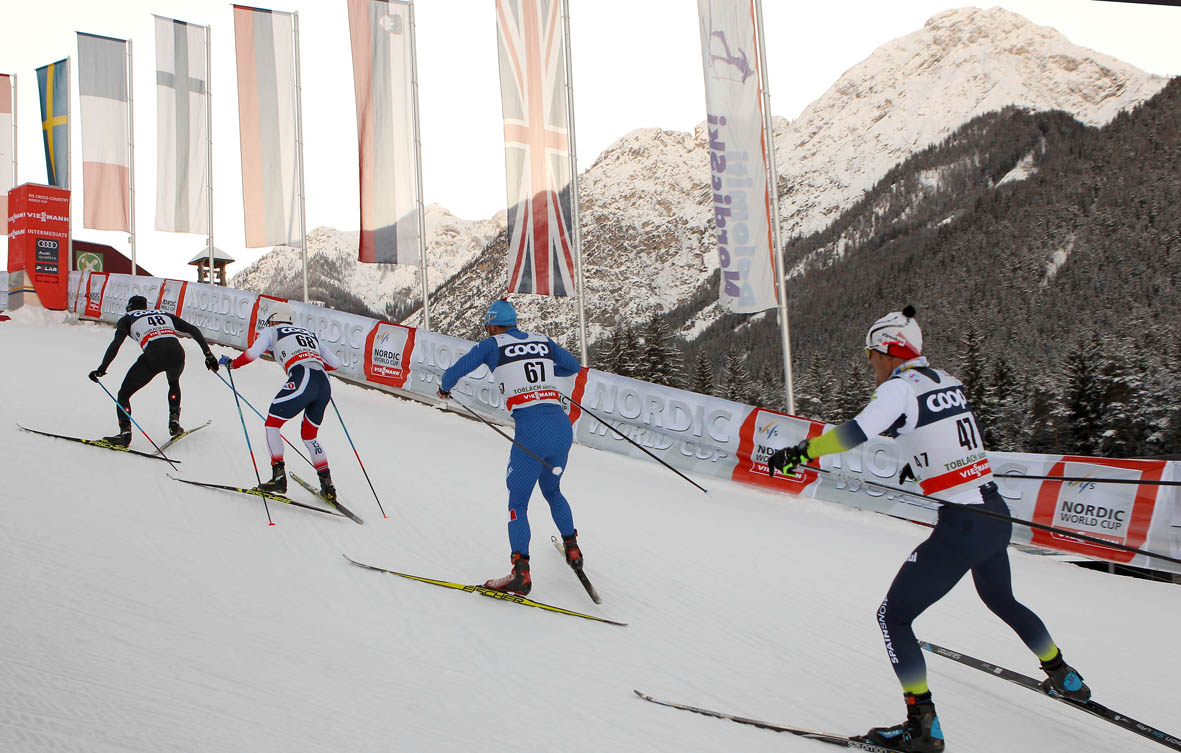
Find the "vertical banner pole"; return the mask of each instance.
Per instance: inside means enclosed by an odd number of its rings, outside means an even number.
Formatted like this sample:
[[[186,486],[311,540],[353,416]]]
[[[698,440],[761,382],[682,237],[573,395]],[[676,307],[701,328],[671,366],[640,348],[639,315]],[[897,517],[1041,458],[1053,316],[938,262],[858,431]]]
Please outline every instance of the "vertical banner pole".
[[[303,272],[303,302],[307,303],[309,299],[307,257],[307,251],[304,180],[301,91],[298,12],[293,12],[293,20],[295,79],[297,170],[299,205],[299,217],[300,239],[302,250]]]
[[[18,176],[18,154],[19,150],[18,145],[18,107],[17,74],[11,74],[12,90],[12,108],[13,130],[13,154],[12,183],[13,187],[19,185]]]
[[[211,96],[211,25],[205,25],[206,67],[205,81],[207,144],[207,169],[208,173],[207,186],[207,227],[209,263],[208,270],[208,285],[216,284],[215,277],[214,238],[213,182]]]
[[[128,113],[129,159],[129,240],[131,255],[133,276],[137,275],[137,265],[135,211],[135,174],[134,151],[134,118],[133,109],[134,105],[133,82],[133,56],[132,41],[130,37],[126,42],[127,58]]]
[[[778,297],[787,412],[794,415],[795,411],[786,286],[786,281],[783,266],[779,211],[778,182],[773,134],[764,32],[761,0],[753,0],[755,7],[755,23],[760,75],[761,79],[764,140],[768,151],[768,186],[771,226],[773,271],[776,281]]]
[[[430,331],[429,291],[426,250],[425,213],[424,206],[421,158],[421,136],[420,131],[417,68],[416,35],[414,1],[410,0],[408,7],[410,28],[411,76],[413,103],[413,124],[417,194],[417,214],[423,306],[422,328]]]
[[[72,210],[74,201],[72,186],[72,180],[74,172],[72,168],[73,157],[72,140],[73,122],[75,118],[71,106],[71,80],[73,76],[72,55],[66,58],[67,64],[67,100],[66,104],[67,116],[67,157],[66,161],[67,179],[66,187],[69,192],[69,212],[67,250],[67,272],[74,271],[74,257],[72,248],[73,238],[72,228],[74,219]]]
[[[574,245],[581,354],[582,366],[589,366],[585,306],[586,290],[584,281],[580,224],[578,180],[575,129],[575,120],[573,100],[571,39],[568,0],[561,0],[564,31],[564,43],[566,78],[566,102],[569,138],[569,157],[571,178],[570,182],[572,239]]]

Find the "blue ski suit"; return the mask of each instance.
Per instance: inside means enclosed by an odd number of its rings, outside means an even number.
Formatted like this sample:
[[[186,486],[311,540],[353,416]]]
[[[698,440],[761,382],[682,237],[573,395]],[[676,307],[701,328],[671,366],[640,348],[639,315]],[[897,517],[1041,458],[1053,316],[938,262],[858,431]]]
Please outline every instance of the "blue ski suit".
[[[574,356],[545,336],[526,333],[514,327],[505,333],[484,339],[444,372],[440,385],[443,392],[450,392],[460,378],[483,365],[490,369],[497,381],[516,426],[515,441],[529,452],[516,445],[511,450],[506,478],[509,495],[508,535],[513,552],[528,556],[531,533],[527,517],[527,508],[534,486],[538,486],[549,505],[552,517],[562,536],[574,535],[575,529],[569,504],[560,489],[561,474],[552,473],[534,455],[544,460],[556,469],[564,469],[572,442],[572,428],[552,378],[571,376],[579,372],[580,364]]]

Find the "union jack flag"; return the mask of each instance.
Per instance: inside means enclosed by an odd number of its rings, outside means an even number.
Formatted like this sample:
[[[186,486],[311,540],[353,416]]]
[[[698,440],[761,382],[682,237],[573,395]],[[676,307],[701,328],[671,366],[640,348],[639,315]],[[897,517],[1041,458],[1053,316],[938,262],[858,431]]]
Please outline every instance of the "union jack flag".
[[[561,12],[562,0],[497,0],[496,6],[507,178],[509,255],[508,292],[561,296],[576,296],[574,277],[575,264],[572,232],[578,208],[572,206],[569,132],[566,99],[567,70],[565,62],[564,27]]]

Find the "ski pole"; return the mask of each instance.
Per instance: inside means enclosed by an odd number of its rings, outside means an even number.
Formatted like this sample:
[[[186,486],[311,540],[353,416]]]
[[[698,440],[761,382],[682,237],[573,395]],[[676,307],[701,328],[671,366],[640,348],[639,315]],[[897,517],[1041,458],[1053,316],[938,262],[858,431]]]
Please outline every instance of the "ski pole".
[[[98,379],[94,379],[95,383],[99,385],[118,407],[122,414],[126,416],[155,448],[160,456],[164,458],[173,468],[179,472],[179,470],[173,461],[167,457],[161,449],[134,419],[126,408],[120,404],[116,398]]]
[[[377,503],[384,517],[388,519],[388,515],[385,514],[383,507],[372,483],[362,462],[341,415],[335,403],[334,399],[330,398],[331,403],[357,459],[360,465]]]
[[[233,384],[232,369],[229,365],[225,368],[229,374],[229,384],[234,395],[235,402],[254,469],[256,474],[256,478],[259,486],[261,486],[261,479],[244,420],[239,399],[239,394]],[[269,504],[267,499],[264,495],[263,500],[268,519],[268,525],[275,525],[269,511]]]
[[[1181,564],[1181,559],[1149,551],[1123,545],[1084,534],[1017,518],[981,508],[977,505],[970,505],[943,500],[920,492],[915,492],[857,477],[846,476],[832,470],[809,465],[801,467],[800,470],[813,470],[839,478],[858,482],[885,490],[928,500],[944,506],[972,511],[978,514],[1053,533],[1099,545],[1174,563]],[[901,500],[905,503],[912,504],[916,503]]]
[[[303,454],[293,443],[280,433],[281,439],[298,455],[314,468],[314,466],[308,457]],[[266,417],[257,410],[245,397],[238,393],[240,400],[248,406],[259,418],[265,422]],[[235,389],[218,372],[217,375],[219,379],[231,389]]]
[[[704,493],[708,493],[708,490],[696,483],[679,471],[647,449],[630,438],[610,424],[588,409],[580,404],[571,397],[564,395],[562,396],[567,399],[574,405],[613,431],[618,435],[657,461],[700,490]]]
[[[1052,476],[1028,475],[1013,473],[999,473],[995,475],[999,478],[1005,478],[1070,482],[1081,482],[1115,484],[1155,485],[1160,486],[1181,486],[1181,481],[1151,480],[1117,479],[1103,478]]]
[[[546,461],[515,440],[464,403],[452,396],[449,398],[458,404],[483,423],[488,426],[511,443],[535,459],[545,467],[550,469],[554,475],[560,475],[562,471],[562,467],[556,467]]]

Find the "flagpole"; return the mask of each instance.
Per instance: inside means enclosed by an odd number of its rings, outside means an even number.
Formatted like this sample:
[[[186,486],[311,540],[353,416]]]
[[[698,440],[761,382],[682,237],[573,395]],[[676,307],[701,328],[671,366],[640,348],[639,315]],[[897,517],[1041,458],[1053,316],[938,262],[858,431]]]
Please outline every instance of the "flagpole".
[[[211,26],[207,24],[204,28],[206,47],[206,68],[205,81],[207,144],[207,226],[209,259],[208,276],[208,284],[212,285],[216,284],[215,275],[213,207],[213,181],[211,97]]]
[[[780,234],[778,179],[770,104],[770,98],[761,0],[753,0],[755,7],[755,20],[762,93],[763,125],[764,137],[768,152],[769,182],[767,186],[770,202],[773,273],[776,279],[784,370],[787,412],[795,415],[795,410],[785,274],[782,268],[782,248]]]
[[[307,250],[304,181],[302,126],[301,85],[299,46],[299,29],[298,12],[293,12],[293,21],[295,78],[297,169],[298,183],[299,205],[300,240],[302,248],[303,272],[303,300],[306,304],[309,300],[308,287]]]
[[[571,190],[572,228],[572,240],[575,251],[575,266],[578,303],[580,339],[581,349],[581,361],[584,366],[589,366],[585,304],[586,293],[583,272],[580,224],[578,180],[572,78],[572,60],[570,39],[569,0],[561,0],[564,32],[564,45],[566,76],[566,105],[570,148],[568,153],[571,176],[570,186]]]
[[[127,110],[129,137],[129,189],[130,193],[129,214],[129,243],[131,252],[132,268],[132,276],[137,275],[136,235],[135,230],[135,180],[134,157],[134,124],[133,105],[134,101],[133,88],[133,56],[132,41],[129,37],[126,41],[127,57],[127,74],[128,96]]]
[[[429,291],[426,250],[425,213],[424,205],[421,160],[421,137],[419,123],[419,112],[415,17],[413,0],[409,0],[408,8],[410,27],[410,35],[413,118],[416,181],[417,189],[417,215],[423,306],[422,329],[430,330]]]
[[[12,89],[12,106],[13,128],[13,152],[12,156],[13,160],[12,179],[13,188],[19,185],[18,176],[18,114],[17,110],[18,106],[17,77],[16,73],[11,75]]]
[[[67,272],[74,272],[74,262],[72,249],[73,237],[73,202],[72,180],[73,172],[71,163],[73,159],[72,141],[73,119],[70,115],[71,109],[71,90],[72,56],[67,56],[67,70],[66,83],[67,95],[66,100],[67,122],[67,156],[66,161],[67,183],[66,187],[69,193],[69,213],[67,247]]]

